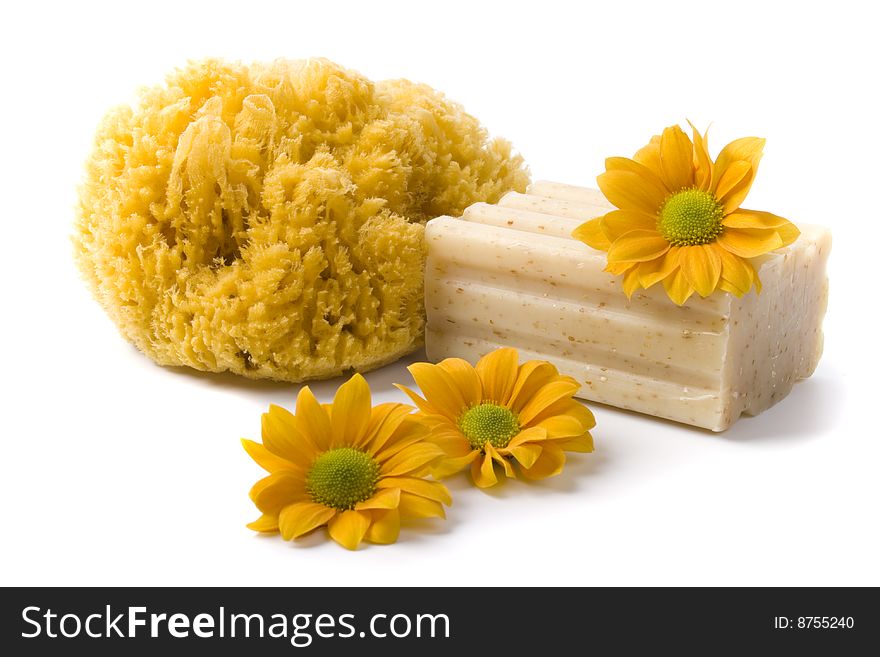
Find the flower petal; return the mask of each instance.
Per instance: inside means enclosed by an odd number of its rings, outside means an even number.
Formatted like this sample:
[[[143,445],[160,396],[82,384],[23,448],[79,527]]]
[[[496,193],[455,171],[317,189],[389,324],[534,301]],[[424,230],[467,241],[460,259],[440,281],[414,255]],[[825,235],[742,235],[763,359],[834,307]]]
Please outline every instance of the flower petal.
[[[737,296],[742,296],[748,292],[751,288],[754,280],[755,273],[753,267],[746,261],[723,248],[717,246],[717,251],[722,263],[722,281],[726,281],[729,284],[723,288]],[[731,286],[733,290],[729,289]]]
[[[776,228],[776,230],[779,235],[782,242],[782,247],[790,245],[797,240],[801,233],[799,229],[791,222],[787,222],[787,223]]]
[[[638,267],[625,272],[622,284],[622,288],[628,299],[630,299],[635,292],[640,287]]]
[[[627,171],[638,175],[644,182],[652,188],[659,191],[664,197],[671,191],[665,183],[661,175],[637,160],[621,157],[610,157],[605,160],[606,171]]]
[[[278,531],[279,525],[279,519],[277,514],[263,514],[261,517],[247,525],[248,528],[259,532],[274,532]]]
[[[595,418],[591,410],[578,400],[574,399],[562,400],[547,409],[558,415],[570,415],[578,420],[585,430],[596,426]]]
[[[299,470],[298,466],[270,452],[261,444],[251,440],[245,439],[240,439],[244,448],[254,461],[261,467],[270,473],[285,470]]]
[[[560,441],[554,443],[565,451],[588,453],[594,451],[594,445],[591,433],[587,432],[582,435],[570,440]]]
[[[701,190],[706,191],[710,188],[713,171],[713,163],[708,151],[708,129],[702,137],[697,130],[689,120],[688,122],[693,132],[694,155],[695,165],[695,186]]]
[[[536,425],[546,431],[548,439],[554,439],[568,437],[575,437],[583,434],[586,428],[577,418],[570,415],[559,415],[544,419]]]
[[[281,510],[279,518],[279,529],[284,540],[294,539],[306,534],[328,523],[337,513],[336,509],[312,502],[301,502],[286,506]]]
[[[429,402],[407,387],[401,384],[393,383],[392,385],[406,394],[421,412],[427,415],[441,415],[441,412],[432,405]]]
[[[501,466],[504,471],[506,476],[510,478],[515,478],[515,473],[509,460],[504,456],[495,448],[490,443],[486,443],[484,448],[487,456],[489,456],[493,461]]]
[[[370,421],[361,444],[371,453],[374,454],[381,450],[390,437],[394,434],[404,419],[410,415],[413,408],[405,404],[395,403],[384,403],[373,407]]]
[[[474,484],[481,488],[487,488],[495,485],[498,481],[494,468],[494,461],[490,455],[486,454],[479,459],[474,461],[471,466],[471,474]]]
[[[284,507],[293,503],[308,499],[303,478],[287,471],[278,471],[258,481],[251,489],[249,495],[256,506],[264,513],[277,513]]]
[[[674,192],[694,185],[694,165],[693,161],[694,147],[691,141],[678,125],[664,128],[660,142],[660,158],[664,181],[669,191]]]
[[[573,238],[582,242],[594,249],[601,251],[607,251],[610,247],[611,243],[605,235],[601,227],[601,217],[587,221],[577,227],[571,234]]]
[[[725,215],[735,210],[747,195],[758,170],[758,166],[761,159],[765,140],[760,138],[748,137],[733,141],[722,149],[715,163],[710,191],[715,193],[720,183],[725,177],[727,169],[739,161],[747,161],[750,166],[750,171],[734,188],[727,192],[723,201]]]
[[[332,446],[351,446],[358,445],[365,435],[371,418],[372,406],[370,388],[362,374],[356,373],[347,381],[340,386],[335,395],[330,414]]]
[[[519,412],[534,394],[542,387],[553,380],[559,375],[556,367],[547,361],[535,360],[530,360],[519,366],[516,381],[511,396],[509,408],[515,412]]]
[[[298,430],[296,420],[293,415],[281,407],[274,405],[270,405],[268,413],[264,413],[261,418],[263,444],[266,449],[301,468],[307,468],[317,455],[317,450],[305,436]]]
[[[725,228],[717,239],[718,244],[735,255],[745,258],[752,258],[769,252],[782,246],[783,242],[776,230]]]
[[[640,211],[649,214],[656,214],[662,205],[667,194],[666,190],[661,186],[657,186],[648,179],[637,173],[630,171],[617,169],[607,171],[597,177],[597,183],[603,193],[613,205],[621,209]]]
[[[725,197],[741,183],[751,172],[751,165],[743,159],[730,164],[724,172],[716,187],[715,196],[718,201],[723,205],[725,201]]]
[[[388,460],[392,456],[413,445],[427,442],[432,430],[422,417],[412,415],[408,415],[403,417],[394,430],[382,446],[381,450],[373,449],[374,458],[381,463]]]
[[[325,408],[320,404],[308,386],[304,386],[298,393],[296,408],[296,426],[300,433],[320,451],[325,451],[329,449],[331,437],[331,428],[330,419]]]
[[[400,530],[400,514],[398,508],[384,510],[375,510],[371,512],[372,521],[365,535],[365,540],[377,544],[390,544],[396,542],[399,536]]]
[[[454,379],[444,370],[432,363],[414,363],[407,368],[415,380],[429,404],[441,414],[454,421],[467,406],[460,390],[456,387]]]
[[[638,276],[641,286],[646,289],[661,281],[672,273],[679,265],[679,259],[681,247],[675,246],[670,246],[670,248],[662,257],[647,261],[638,264]]]
[[[368,499],[358,503],[354,506],[355,510],[378,509],[393,509],[398,507],[400,499],[401,488],[385,488],[377,490],[375,494]]]
[[[629,210],[614,210],[601,217],[601,228],[610,242],[613,242],[627,233],[633,230],[645,230],[656,231],[657,225],[657,219],[656,215],[650,215],[640,212]]]
[[[460,472],[474,462],[480,456],[480,452],[476,451],[472,451],[464,456],[443,459],[432,468],[431,473],[434,477],[440,479],[445,478]]]
[[[421,442],[410,446],[393,455],[381,464],[381,473],[385,476],[400,476],[418,472],[435,462],[445,457],[443,450],[435,444],[425,442]]]
[[[776,229],[789,223],[787,219],[768,212],[749,210],[739,208],[734,212],[724,217],[721,224],[726,227],[737,228]]]
[[[520,427],[526,427],[539,416],[539,414],[552,404],[563,398],[570,397],[581,387],[574,379],[564,377],[543,386],[527,404],[523,408],[519,415]]]
[[[682,249],[680,259],[680,267],[688,282],[702,297],[709,296],[716,288],[721,273],[722,265],[720,257],[712,244],[706,244],[684,247]]]
[[[608,262],[640,262],[658,258],[666,253],[670,247],[670,243],[655,230],[647,230],[641,229],[628,232],[614,242],[608,252]]]
[[[433,517],[446,518],[444,506],[439,502],[416,495],[413,495],[402,491],[400,499],[399,510],[401,518],[429,518]]]
[[[662,169],[660,159],[660,145],[661,135],[654,135],[648,144],[635,153],[632,159],[648,168],[658,177],[662,179]]]
[[[511,396],[517,379],[518,367],[518,352],[512,348],[499,348],[482,357],[476,365],[476,370],[482,383],[483,400],[490,401],[507,406],[511,400]]]
[[[412,477],[382,477],[377,483],[377,489],[384,489],[395,488],[401,491],[443,503],[447,506],[451,506],[452,502],[452,498],[447,487],[438,482]]]
[[[680,306],[684,304],[694,291],[679,267],[679,268],[662,280],[663,284],[669,298],[675,303]]]
[[[480,402],[482,398],[482,388],[480,379],[474,367],[466,360],[459,358],[447,358],[438,363],[437,366],[446,371],[452,379],[461,394],[466,406],[469,406]]]
[[[328,524],[328,532],[335,541],[347,549],[354,550],[360,545],[372,521],[372,516],[367,513],[353,510],[349,510],[341,513],[332,518]]]
[[[529,468],[533,466],[542,452],[542,445],[534,443],[528,443],[509,448],[507,450],[517,461],[523,468]]]
[[[540,456],[531,468],[523,468],[522,473],[524,477],[534,480],[546,478],[559,474],[562,470],[566,461],[566,457],[562,448],[557,445],[550,443],[545,443]]]
[[[540,442],[547,439],[547,432],[545,428],[535,426],[524,429],[510,440],[507,446],[507,450],[520,445],[535,442]]]

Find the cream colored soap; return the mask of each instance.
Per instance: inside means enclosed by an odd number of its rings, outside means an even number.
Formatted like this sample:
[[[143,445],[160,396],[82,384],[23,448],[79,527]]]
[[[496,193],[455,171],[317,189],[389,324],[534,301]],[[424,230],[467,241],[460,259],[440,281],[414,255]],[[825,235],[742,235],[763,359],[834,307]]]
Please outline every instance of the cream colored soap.
[[[460,220],[442,216],[427,223],[428,258],[426,267],[427,355],[433,362],[456,355],[472,362],[498,346],[518,347],[522,358],[548,359],[582,384],[579,397],[717,431],[725,430],[742,414],[756,415],[786,396],[796,381],[812,375],[823,349],[822,324],[829,292],[825,268],[831,240],[827,228],[800,225],[802,235],[794,244],[762,257],[759,271],[764,291],[738,298],[720,291],[705,299],[694,296],[681,308],[670,302],[661,285],[637,291],[629,301],[622,291],[620,278],[604,272],[605,255],[570,237],[571,231],[583,221],[605,213],[610,207],[597,190],[537,181],[525,194],[509,193],[496,205],[478,203],[468,208]]]

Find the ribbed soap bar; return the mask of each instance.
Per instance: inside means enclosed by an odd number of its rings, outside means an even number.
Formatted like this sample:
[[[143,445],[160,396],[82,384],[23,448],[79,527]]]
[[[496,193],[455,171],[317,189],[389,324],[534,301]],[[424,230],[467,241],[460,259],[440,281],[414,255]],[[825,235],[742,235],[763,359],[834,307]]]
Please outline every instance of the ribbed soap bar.
[[[525,194],[509,193],[496,205],[474,204],[460,218],[438,217],[427,224],[428,255],[426,268],[427,356],[434,361],[453,356],[473,361],[499,346],[518,347],[522,358],[546,359],[583,384],[579,397],[717,431],[727,429],[741,414],[756,415],[786,396],[796,381],[810,376],[818,363],[823,343],[822,323],[827,302],[826,260],[830,249],[830,232],[821,227],[800,225],[801,236],[793,245],[764,256],[757,264],[764,291],[737,298],[721,290],[704,299],[695,295],[679,308],[669,300],[660,284],[626,298],[619,278],[603,271],[607,255],[569,237],[573,229],[586,220],[603,214],[611,208],[597,190],[537,181]]]

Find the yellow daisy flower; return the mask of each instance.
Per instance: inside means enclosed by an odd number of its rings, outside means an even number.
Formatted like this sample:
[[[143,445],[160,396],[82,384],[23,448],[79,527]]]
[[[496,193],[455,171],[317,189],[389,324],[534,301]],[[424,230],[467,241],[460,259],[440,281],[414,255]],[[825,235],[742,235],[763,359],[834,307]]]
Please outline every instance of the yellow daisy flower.
[[[682,306],[695,291],[703,298],[720,289],[742,297],[754,286],[760,293],[760,281],[751,259],[794,242],[800,233],[790,221],[771,213],[740,208],[756,175],[765,140],[751,137],[738,139],[725,146],[714,163],[709,156],[707,134],[701,136],[692,125],[693,141],[677,126],[668,127],[631,158],[614,157],[606,159],[606,171],[596,179],[603,193],[618,209],[583,224],[573,232],[573,237],[596,249],[609,252],[606,271],[623,276],[623,289],[629,297],[639,288],[648,288],[662,280],[668,296],[677,304]]]
[[[475,368],[460,358],[446,359],[437,364],[415,363],[408,368],[425,398],[403,386],[396,386],[409,395],[420,410],[418,414],[433,428],[430,439],[444,449],[447,459],[434,468],[433,474],[438,477],[451,475],[469,466],[473,482],[480,487],[490,487],[498,482],[498,468],[508,477],[515,477],[514,461],[525,479],[541,479],[558,474],[566,463],[565,451],[593,452],[593,442],[589,429],[596,425],[593,414],[571,396],[581,387],[573,378],[560,375],[555,366],[547,362],[534,360],[518,365],[518,352],[511,348],[500,348],[480,359]]]
[[[262,417],[262,444],[246,439],[241,441],[249,455],[270,474],[256,483],[250,491],[250,497],[263,515],[248,528],[262,532],[279,532],[285,540],[295,539],[325,525],[334,541],[349,549],[356,549],[363,540],[384,544],[396,542],[402,518],[445,517],[443,505],[451,505],[450,493],[441,483],[422,478],[445,453],[435,444],[424,440],[430,431],[411,414],[412,406],[389,402],[372,408],[370,388],[364,378],[358,373],[338,389],[332,404],[321,405],[306,385],[298,395],[295,415],[274,404]]]

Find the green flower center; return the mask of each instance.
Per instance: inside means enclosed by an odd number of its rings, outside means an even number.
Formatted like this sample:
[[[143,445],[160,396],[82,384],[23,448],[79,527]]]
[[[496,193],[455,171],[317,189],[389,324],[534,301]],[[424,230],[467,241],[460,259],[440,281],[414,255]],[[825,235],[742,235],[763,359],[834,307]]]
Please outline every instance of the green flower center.
[[[508,408],[492,403],[482,403],[473,406],[463,413],[458,421],[459,427],[473,449],[483,449],[487,442],[496,448],[506,447],[512,438],[520,432],[520,428],[517,416]]]
[[[665,239],[675,246],[697,245],[711,243],[722,231],[723,208],[711,193],[694,188],[683,190],[669,196],[659,211],[658,229]]]
[[[306,477],[306,488],[313,500],[317,503],[340,510],[351,510],[356,504],[371,497],[375,491],[379,475],[379,464],[363,451],[348,447],[343,447],[330,450],[320,455],[313,464]]]

